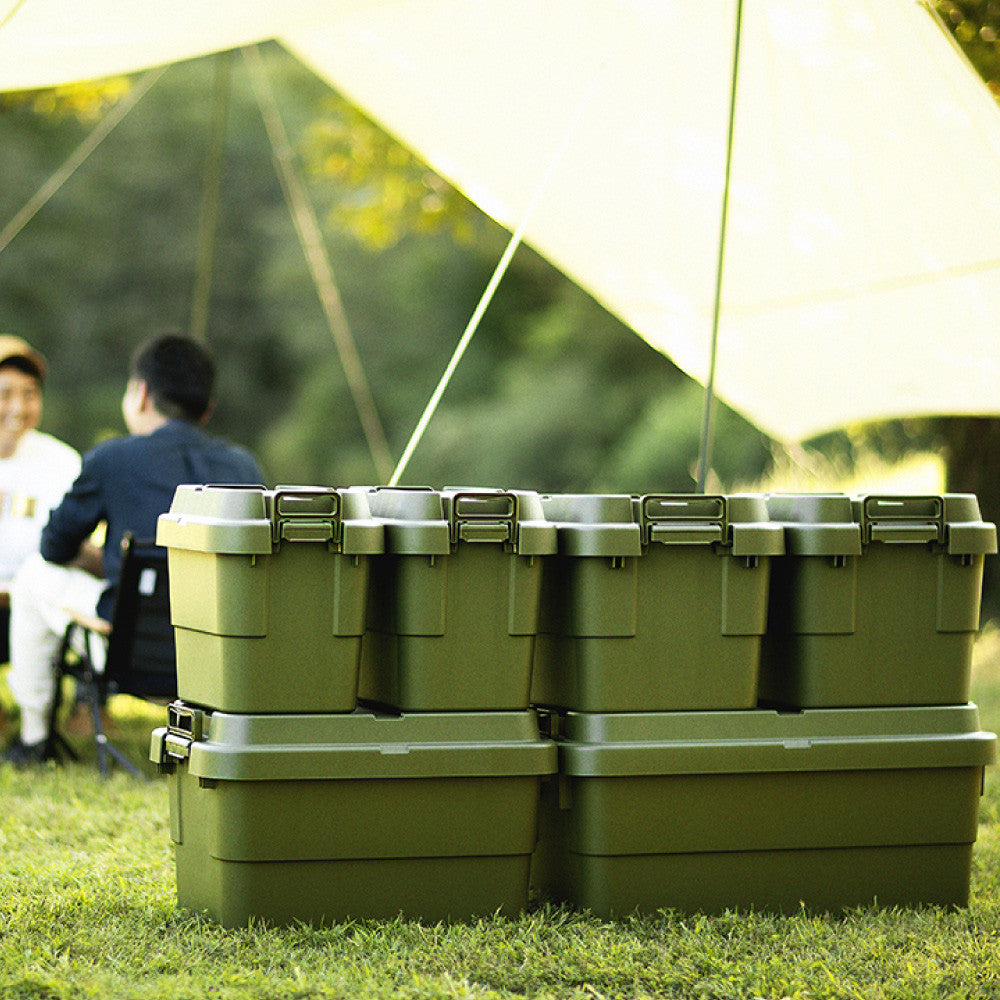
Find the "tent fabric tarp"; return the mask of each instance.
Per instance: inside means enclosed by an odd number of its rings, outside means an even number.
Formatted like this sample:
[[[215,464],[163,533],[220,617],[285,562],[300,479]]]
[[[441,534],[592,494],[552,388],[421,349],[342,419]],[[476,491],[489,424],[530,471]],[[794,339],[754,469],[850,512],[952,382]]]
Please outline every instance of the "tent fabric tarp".
[[[286,0],[282,3],[183,0],[152,7],[127,0],[10,0],[0,7],[0,90],[23,89],[121,73],[274,38],[421,156],[497,220],[512,229],[526,219],[526,240],[694,378],[707,379],[719,243],[736,13],[735,0],[397,0]],[[912,0],[833,0],[805,5],[792,0],[744,0],[715,386],[719,396],[774,437],[793,442],[857,421],[908,415],[1000,413],[1000,149],[1000,109],[925,6]]]

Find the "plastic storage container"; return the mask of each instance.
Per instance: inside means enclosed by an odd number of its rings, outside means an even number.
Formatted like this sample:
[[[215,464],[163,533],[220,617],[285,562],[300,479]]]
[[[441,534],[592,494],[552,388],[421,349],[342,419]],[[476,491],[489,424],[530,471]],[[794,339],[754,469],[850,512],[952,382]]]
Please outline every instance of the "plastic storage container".
[[[432,921],[522,911],[527,901],[530,856],[536,841],[539,781],[556,770],[556,746],[540,736],[534,712],[397,716],[361,712],[337,715],[258,715],[207,714],[175,702],[167,726],[153,732],[151,758],[170,774],[170,834],[176,849],[177,902],[182,908],[205,912],[226,926],[244,925],[253,918],[280,924],[404,916]]]
[[[763,702],[791,707],[888,706],[961,703],[968,700],[972,650],[979,623],[984,557],[997,550],[996,526],[982,522],[976,497],[965,494],[846,497],[846,495],[773,495],[767,501],[771,519],[784,525],[787,554],[773,562],[768,627],[761,667],[760,691]]]
[[[169,550],[171,616],[176,633],[178,694],[186,702],[231,712],[333,712],[353,710],[356,703],[359,661],[369,578],[370,557],[383,549],[383,527],[371,518],[363,494],[327,488],[289,487],[269,491],[259,487],[179,486],[169,512],[159,517],[157,542]]]
[[[557,528],[558,556],[547,561],[532,686],[532,703],[585,712],[612,712],[744,708],[756,706],[761,642],[766,623],[770,559],[784,550],[781,526],[770,524],[762,496],[664,495],[543,495],[543,512]]]
[[[946,708],[812,710],[793,715],[767,711],[567,716],[561,720],[559,781],[546,782],[539,843],[532,879],[537,893],[607,916],[668,908],[715,913],[727,908],[796,912],[802,904],[813,911],[838,910],[857,905],[964,904],[968,901],[971,859],[985,764],[996,761],[996,735],[980,731],[977,708],[970,705]]]
[[[520,710],[528,708],[533,645],[536,632],[543,558],[556,551],[555,527],[545,522],[536,493],[489,490],[444,490],[379,488],[368,493],[371,511],[385,527],[385,555],[375,561],[359,694],[364,699],[405,711],[473,711]]]

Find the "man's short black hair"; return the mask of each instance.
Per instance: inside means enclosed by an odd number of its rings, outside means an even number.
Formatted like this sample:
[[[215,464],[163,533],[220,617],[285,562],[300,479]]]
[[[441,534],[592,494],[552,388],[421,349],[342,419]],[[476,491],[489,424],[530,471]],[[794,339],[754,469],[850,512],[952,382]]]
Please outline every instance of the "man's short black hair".
[[[215,376],[215,363],[207,347],[186,336],[171,331],[155,336],[140,346],[132,357],[131,376],[144,381],[157,410],[166,417],[185,419],[194,422],[200,422],[209,410],[212,402]]]

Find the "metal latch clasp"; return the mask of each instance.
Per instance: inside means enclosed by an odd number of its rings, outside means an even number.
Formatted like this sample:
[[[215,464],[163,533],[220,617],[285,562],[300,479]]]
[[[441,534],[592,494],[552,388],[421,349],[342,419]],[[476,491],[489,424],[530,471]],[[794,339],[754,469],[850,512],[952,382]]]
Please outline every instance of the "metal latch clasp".
[[[202,739],[205,730],[206,716],[203,710],[191,707],[180,702],[174,702],[168,708],[168,722],[166,727],[161,727],[154,731],[151,758],[157,765],[160,772],[165,773],[172,771],[176,764],[189,758],[191,746]]]

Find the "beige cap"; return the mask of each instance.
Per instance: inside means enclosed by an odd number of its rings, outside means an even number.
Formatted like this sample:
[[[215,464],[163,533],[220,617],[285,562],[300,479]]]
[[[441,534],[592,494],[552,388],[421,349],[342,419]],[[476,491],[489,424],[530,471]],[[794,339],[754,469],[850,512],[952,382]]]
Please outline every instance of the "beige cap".
[[[47,361],[42,354],[33,348],[21,338],[13,335],[5,334],[0,334],[0,365],[12,358],[24,358],[37,368],[41,377],[44,378],[48,369]]]

